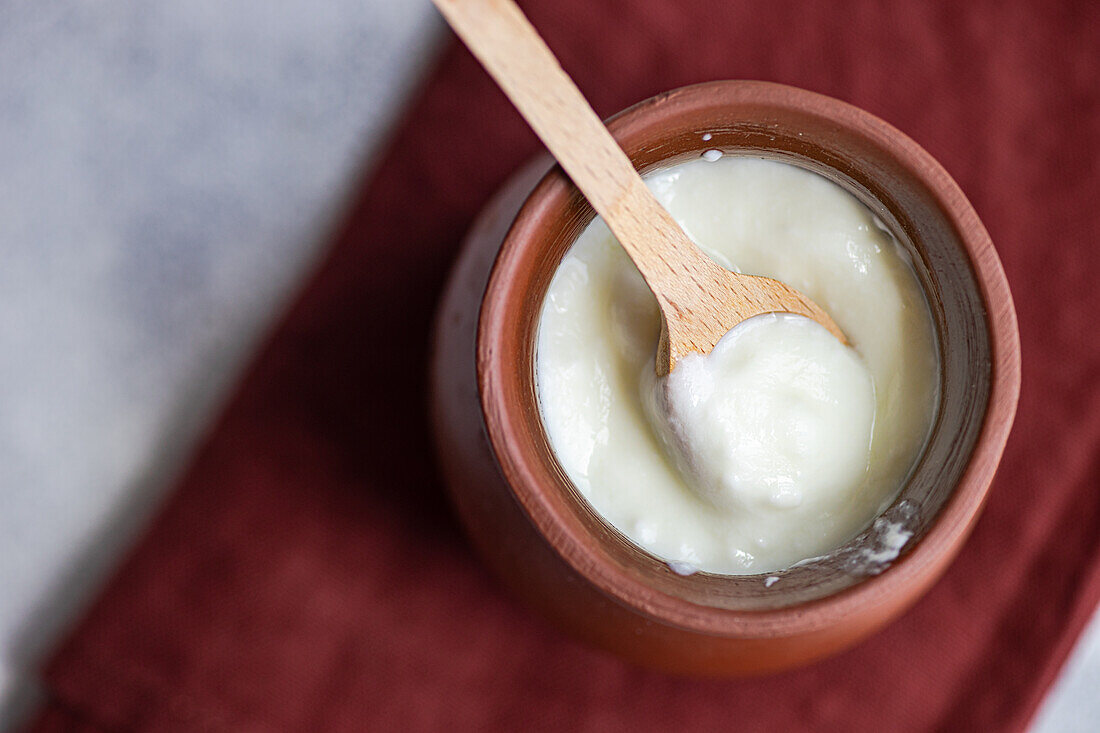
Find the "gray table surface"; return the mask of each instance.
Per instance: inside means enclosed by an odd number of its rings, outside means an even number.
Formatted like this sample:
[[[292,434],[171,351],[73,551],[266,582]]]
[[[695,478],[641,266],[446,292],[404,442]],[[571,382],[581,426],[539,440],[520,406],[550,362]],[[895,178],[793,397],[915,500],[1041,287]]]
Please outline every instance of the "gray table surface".
[[[322,237],[441,37],[441,27],[426,0],[222,1],[117,0],[111,3],[76,3],[57,0],[0,0],[0,465],[0,730],[34,708],[37,666],[59,636],[82,612],[151,512],[255,344],[315,259]],[[1094,622],[1034,724],[1034,731],[1095,731],[1100,716],[1100,622]]]

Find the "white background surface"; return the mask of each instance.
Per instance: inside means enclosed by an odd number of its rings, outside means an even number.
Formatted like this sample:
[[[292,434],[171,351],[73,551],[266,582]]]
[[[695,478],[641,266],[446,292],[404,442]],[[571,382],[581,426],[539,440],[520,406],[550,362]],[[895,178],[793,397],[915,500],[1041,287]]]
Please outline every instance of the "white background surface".
[[[238,0],[116,0],[110,3],[0,0],[0,660],[0,730],[29,704],[37,664],[63,630],[81,612],[151,511],[252,347],[311,264],[327,228],[440,37],[440,26],[426,0]],[[1100,625],[1096,621],[1037,720],[1035,731],[1096,731],[1100,725]]]

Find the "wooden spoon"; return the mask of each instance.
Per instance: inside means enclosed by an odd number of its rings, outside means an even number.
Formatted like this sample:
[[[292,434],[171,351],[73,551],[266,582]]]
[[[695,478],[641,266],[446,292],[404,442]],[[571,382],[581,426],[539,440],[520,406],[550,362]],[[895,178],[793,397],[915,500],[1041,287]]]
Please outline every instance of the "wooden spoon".
[[[638,268],[659,304],[663,322],[655,369],[659,377],[669,373],[680,359],[690,353],[709,354],[721,338],[741,321],[763,313],[786,312],[802,315],[817,321],[846,345],[846,337],[827,314],[807,296],[774,279],[728,272],[699,250],[651,193],[631,163],[533,27],[512,0],[433,0],[452,28],[492,76],[608,226]]]

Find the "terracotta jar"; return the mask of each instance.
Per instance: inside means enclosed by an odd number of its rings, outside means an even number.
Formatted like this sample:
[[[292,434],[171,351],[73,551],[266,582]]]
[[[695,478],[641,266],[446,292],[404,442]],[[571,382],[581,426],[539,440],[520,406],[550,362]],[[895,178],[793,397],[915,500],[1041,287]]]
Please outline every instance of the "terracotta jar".
[[[722,674],[760,673],[802,664],[853,644],[904,612],[943,573],[977,520],[1012,425],[1020,384],[1019,337],[1010,291],[988,234],[955,182],[929,154],[895,128],[857,108],[824,96],[776,84],[732,81],[701,84],[658,95],[615,116],[608,127],[641,172],[693,158],[710,149],[788,161],[822,174],[856,195],[887,225],[910,254],[931,307],[941,351],[940,402],[930,441],[886,517],[903,520],[915,534],[886,571],[867,576],[851,558],[861,550],[876,550],[869,531],[828,555],[780,572],[748,576],[676,575],[666,563],[634,545],[592,511],[565,475],[548,444],[536,399],[534,355],[541,302],[561,258],[594,213],[561,170],[538,162],[516,176],[483,211],[466,240],[437,315],[432,372],[432,406],[439,460],[456,509],[475,545],[491,567],[516,593],[576,636],[638,662],[674,671]]]

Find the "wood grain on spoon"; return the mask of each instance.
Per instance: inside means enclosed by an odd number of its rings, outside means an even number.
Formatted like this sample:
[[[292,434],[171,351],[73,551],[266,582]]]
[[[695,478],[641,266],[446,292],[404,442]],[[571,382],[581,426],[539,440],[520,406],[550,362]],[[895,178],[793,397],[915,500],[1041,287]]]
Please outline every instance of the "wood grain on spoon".
[[[636,265],[657,300],[663,320],[656,366],[657,375],[668,374],[680,359],[691,353],[708,354],[722,337],[742,320],[765,313],[786,312],[807,316],[821,324],[845,344],[847,340],[828,314],[808,297],[774,279],[734,273],[719,266],[699,250],[648,189],[634,167],[530,23],[512,0],[433,0],[452,28],[488,71],[605,222]]]

